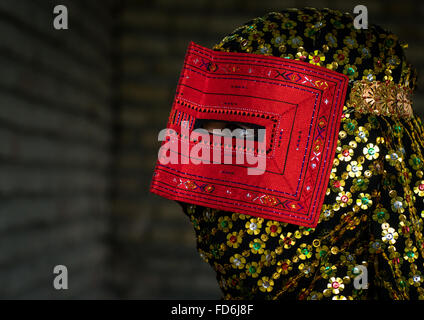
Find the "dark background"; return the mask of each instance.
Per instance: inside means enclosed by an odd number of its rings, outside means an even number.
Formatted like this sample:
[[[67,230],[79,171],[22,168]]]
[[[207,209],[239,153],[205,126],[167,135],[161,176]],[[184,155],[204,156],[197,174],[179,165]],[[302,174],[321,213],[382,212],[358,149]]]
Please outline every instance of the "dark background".
[[[159,130],[165,128],[178,77],[189,40],[210,47],[242,23],[268,12],[290,7],[327,7],[351,13],[355,5],[362,4],[368,6],[369,22],[379,24],[396,33],[410,45],[406,55],[419,71],[424,70],[424,2],[408,0],[364,1],[229,0],[217,1],[195,0],[59,0],[0,0],[0,298],[120,298],[141,299],[190,298],[214,299],[221,297],[212,271],[196,253],[194,233],[188,220],[175,203],[148,193],[148,189],[159,146],[157,139]],[[53,288],[53,267],[60,264],[67,265],[69,274],[69,290],[59,292]],[[53,7],[59,4],[67,5],[69,12],[69,30],[56,31],[53,27]],[[420,79],[414,107],[420,115],[424,115],[424,75]]]

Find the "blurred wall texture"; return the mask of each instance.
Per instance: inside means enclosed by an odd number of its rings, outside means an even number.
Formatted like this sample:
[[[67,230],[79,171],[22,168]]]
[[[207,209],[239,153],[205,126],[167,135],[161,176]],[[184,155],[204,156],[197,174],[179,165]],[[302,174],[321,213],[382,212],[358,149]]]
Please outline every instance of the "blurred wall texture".
[[[424,70],[424,5],[422,1],[405,0],[367,1],[363,2],[326,0],[311,1],[289,0],[152,0],[148,1],[138,0],[1,0],[0,5],[0,219],[0,298],[111,298],[150,299],[183,298],[220,298],[212,270],[201,260],[196,251],[194,233],[188,220],[175,203],[149,194],[148,189],[158,150],[157,133],[165,127],[187,44],[191,41],[210,47],[238,26],[254,17],[289,7],[327,7],[351,13],[356,4],[368,6],[369,22],[379,24],[396,33],[410,45],[406,55],[419,71]],[[69,11],[69,30],[58,31],[53,28],[53,7],[59,4],[66,5]],[[67,266],[69,274],[69,290],[58,291],[53,288],[53,267],[60,264]],[[424,115],[424,75],[415,96],[415,110]]]
[[[107,297],[106,274],[109,248],[106,243],[110,229],[110,199],[112,154],[110,148],[113,138],[111,129],[113,122],[111,101],[113,92],[111,82],[113,72],[112,55],[112,28],[114,19],[110,1],[60,1],[67,5],[71,14],[70,29],[66,31],[58,31],[53,28],[53,8],[56,2],[47,0],[30,1],[16,0],[2,0],[0,4],[0,245],[0,298]],[[53,287],[53,266],[62,264],[68,267],[70,291],[58,292]]]

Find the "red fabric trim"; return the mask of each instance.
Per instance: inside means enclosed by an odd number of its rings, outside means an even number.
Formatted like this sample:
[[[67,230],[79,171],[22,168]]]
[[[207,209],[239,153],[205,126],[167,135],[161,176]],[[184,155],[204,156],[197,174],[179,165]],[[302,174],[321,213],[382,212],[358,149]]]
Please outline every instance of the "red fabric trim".
[[[211,119],[252,123],[266,128],[266,145],[255,146],[254,150],[238,150],[243,154],[250,153],[256,156],[260,152],[266,159],[266,172],[261,175],[247,175],[247,165],[234,165],[236,149],[232,149],[234,164],[181,164],[163,164],[158,160],[151,186],[151,192],[169,199],[206,206],[217,209],[242,213],[314,228],[318,221],[328,183],[337,143],[337,138],[348,82],[347,76],[328,69],[300,61],[253,54],[218,52],[200,46],[192,42],[188,48],[167,127],[175,132],[176,140],[189,146],[189,150],[198,143],[188,140],[181,128],[181,121],[188,121],[187,133],[192,133],[196,119]],[[213,148],[224,150],[224,145],[206,146],[212,156]],[[180,147],[177,156],[188,157],[187,151]]]

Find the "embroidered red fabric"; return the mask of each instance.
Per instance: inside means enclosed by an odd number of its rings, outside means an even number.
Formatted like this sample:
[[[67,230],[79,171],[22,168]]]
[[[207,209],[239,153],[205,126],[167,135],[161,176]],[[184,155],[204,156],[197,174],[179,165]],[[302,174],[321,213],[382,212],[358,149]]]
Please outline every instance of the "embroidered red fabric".
[[[251,54],[219,52],[202,47],[192,42],[188,48],[168,123],[167,139],[162,146],[178,143],[178,149],[161,148],[151,185],[151,192],[169,199],[201,205],[222,210],[242,213],[309,227],[316,227],[328,183],[337,144],[337,137],[349,79],[344,75],[325,68],[299,61],[270,56]],[[263,143],[256,142],[252,149],[237,145],[237,138],[232,139],[233,144],[213,143],[213,138],[192,140],[191,134],[201,119],[252,124],[267,130]],[[234,158],[238,153],[262,158],[266,166],[263,174],[248,174],[247,169],[255,170],[255,165],[245,164],[221,164],[216,161],[209,164],[193,164],[190,157],[192,148],[202,142],[202,148],[212,153],[219,150],[230,152]],[[173,151],[180,157],[178,163],[167,163],[163,160]]]

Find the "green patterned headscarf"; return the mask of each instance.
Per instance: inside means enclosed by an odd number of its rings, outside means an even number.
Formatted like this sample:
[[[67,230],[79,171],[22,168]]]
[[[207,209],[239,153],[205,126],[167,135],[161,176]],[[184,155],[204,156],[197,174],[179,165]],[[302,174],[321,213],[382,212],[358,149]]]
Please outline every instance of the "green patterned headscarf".
[[[263,17],[255,18],[235,30],[214,47],[215,50],[271,55],[291,59],[300,60],[328,68],[347,75],[350,80],[391,81],[414,89],[416,77],[415,71],[406,60],[403,49],[408,45],[398,40],[397,36],[374,25],[370,25],[368,29],[355,29],[352,16],[328,9],[319,10],[312,8],[299,9],[290,9],[279,12],[271,12]]]
[[[350,15],[326,9],[305,8],[274,12],[252,20],[235,30],[214,46],[215,50],[260,54],[300,60],[328,68],[347,75],[350,82],[338,137],[338,144],[320,220],[316,228],[307,228],[265,219],[183,203],[185,213],[190,217],[196,232],[198,249],[201,255],[216,271],[219,284],[226,299],[424,299],[424,241],[423,236],[424,198],[424,128],[419,117],[414,115],[409,96],[415,85],[416,78],[415,71],[406,60],[404,50],[407,46],[391,33],[372,25],[366,30],[356,30]],[[368,268],[369,289],[355,288],[353,283],[363,267]]]

